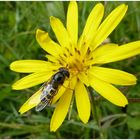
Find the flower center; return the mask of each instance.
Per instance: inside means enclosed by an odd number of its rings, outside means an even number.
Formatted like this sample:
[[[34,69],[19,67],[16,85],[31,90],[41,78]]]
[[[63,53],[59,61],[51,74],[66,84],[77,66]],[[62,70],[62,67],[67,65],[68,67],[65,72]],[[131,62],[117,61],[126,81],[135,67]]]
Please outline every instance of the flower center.
[[[69,59],[68,67],[70,70],[71,71],[75,73],[79,73],[79,72],[83,71],[84,67],[83,63],[77,58],[74,57]]]
[[[72,74],[77,75],[77,74],[82,72],[84,71],[85,73],[88,68],[89,67],[85,65],[85,63],[87,59],[87,53],[83,54],[85,55],[81,54],[82,52],[78,50],[77,50],[75,47],[73,51],[67,50],[67,52],[63,52],[62,56],[64,57],[63,59],[65,67],[67,67]]]

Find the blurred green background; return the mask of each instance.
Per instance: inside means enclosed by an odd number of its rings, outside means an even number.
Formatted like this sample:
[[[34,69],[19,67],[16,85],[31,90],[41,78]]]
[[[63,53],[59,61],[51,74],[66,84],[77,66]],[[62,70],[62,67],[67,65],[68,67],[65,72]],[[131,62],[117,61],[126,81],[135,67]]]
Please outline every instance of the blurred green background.
[[[53,40],[56,40],[55,36],[50,27],[49,16],[55,16],[61,19],[65,25],[66,21],[66,15],[68,4],[70,2],[10,2],[0,2],[0,138],[101,138],[100,132],[104,138],[140,138],[140,102],[133,101],[129,98],[140,98],[140,55],[123,61],[108,64],[107,66],[123,70],[131,73],[137,76],[138,80],[137,85],[125,87],[119,87],[122,92],[131,100],[128,106],[124,108],[118,107],[103,99],[95,101],[97,112],[101,125],[101,129],[99,129],[92,115],[89,121],[86,125],[81,123],[80,121],[74,104],[70,120],[66,118],[62,126],[55,133],[49,132],[49,124],[54,108],[52,107],[44,109],[43,111],[38,113],[33,109],[21,116],[18,112],[20,107],[40,86],[20,91],[15,91],[11,89],[11,85],[20,78],[25,75],[10,71],[9,66],[10,63],[16,60],[25,59],[45,59],[45,52],[39,46],[35,38],[35,32],[38,27],[46,31],[48,31]],[[111,42],[122,44],[140,39],[140,2],[136,2],[125,2],[124,3],[128,4],[129,8],[126,15],[122,21],[112,33],[110,36]],[[79,36],[81,33],[86,21],[86,19],[92,8],[97,2],[84,2],[78,2],[79,10]],[[110,11],[123,2],[115,2],[102,2],[105,6],[105,18]]]

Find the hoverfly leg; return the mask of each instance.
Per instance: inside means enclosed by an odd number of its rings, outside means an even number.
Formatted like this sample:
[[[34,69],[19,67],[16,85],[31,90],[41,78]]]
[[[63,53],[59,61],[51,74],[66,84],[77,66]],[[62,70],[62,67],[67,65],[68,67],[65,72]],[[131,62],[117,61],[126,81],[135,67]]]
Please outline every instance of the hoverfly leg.
[[[70,88],[63,85],[62,85],[64,88],[74,91],[74,90]]]

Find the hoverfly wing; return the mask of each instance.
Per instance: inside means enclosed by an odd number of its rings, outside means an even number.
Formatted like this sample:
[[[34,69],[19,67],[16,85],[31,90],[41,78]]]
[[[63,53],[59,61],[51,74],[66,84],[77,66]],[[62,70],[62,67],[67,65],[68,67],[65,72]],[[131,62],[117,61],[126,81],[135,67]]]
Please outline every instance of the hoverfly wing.
[[[38,112],[44,109],[48,104],[49,103],[41,102],[36,106],[36,111]]]
[[[47,98],[48,94],[50,94],[50,89],[53,87],[49,84],[45,86],[42,88],[42,90],[40,98],[40,102],[36,107],[36,111],[40,111],[44,109],[46,106],[51,104],[51,100]]]
[[[40,98],[40,100],[42,100],[49,94],[52,87],[49,83],[48,85],[43,87],[42,92]]]

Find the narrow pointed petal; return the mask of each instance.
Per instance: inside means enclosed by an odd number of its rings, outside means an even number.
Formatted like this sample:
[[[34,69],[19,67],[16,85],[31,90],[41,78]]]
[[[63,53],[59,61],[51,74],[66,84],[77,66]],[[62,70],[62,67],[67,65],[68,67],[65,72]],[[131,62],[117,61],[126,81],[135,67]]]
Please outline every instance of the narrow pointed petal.
[[[132,85],[136,84],[136,80],[137,80],[135,76],[131,74],[120,70],[113,69],[101,67],[92,66],[94,67],[90,68],[89,72],[94,76],[100,79],[101,80],[105,81],[105,82],[114,84],[119,85]]]
[[[48,54],[44,56],[48,59],[48,61],[53,63],[51,64],[57,64],[59,69],[59,67],[61,67],[59,60],[60,59],[56,59],[54,56],[50,55],[49,56]]]
[[[73,77],[70,82],[69,84],[69,88],[67,88],[67,89],[61,97],[60,100],[59,100],[54,112],[51,120],[50,127],[50,131],[56,131],[60,126],[63,122],[68,112],[72,97],[73,93],[73,91],[77,82],[77,78],[75,77]]]
[[[94,58],[94,62],[97,64],[103,64],[111,62],[113,62],[125,59],[136,55],[140,54],[140,41],[137,41],[133,42],[126,44],[120,46],[115,48],[108,53],[107,49],[105,52],[104,50],[104,56],[101,52],[100,56],[99,54],[98,57]]]
[[[90,103],[89,96],[85,87],[82,82],[79,81],[76,86],[75,89],[76,104],[79,116],[81,120],[85,123],[87,123],[89,119],[90,115],[91,108]]]
[[[87,86],[89,86],[89,83],[87,75],[83,72],[79,73],[78,76],[79,80]]]
[[[42,83],[48,81],[51,76],[52,76],[54,72],[50,71],[46,71],[48,72],[42,72],[34,73],[24,77],[16,82],[12,85],[12,89],[16,90],[20,90],[32,87]]]
[[[44,71],[49,71],[53,70],[58,69],[58,66],[56,66],[53,64],[52,63],[40,60],[17,60],[19,61],[15,61],[10,64],[10,69],[16,72],[25,73],[39,72]]]
[[[106,44],[99,47],[94,50],[91,54],[91,55],[93,58],[97,58],[106,54],[106,53],[110,53],[111,51],[117,47],[119,46],[117,44],[109,43],[110,44]]]
[[[109,35],[116,27],[120,22],[124,16],[127,10],[128,6],[124,4],[121,4],[121,5],[114,9],[103,22],[99,27],[94,38],[91,43],[92,47],[92,49],[94,49],[100,45]]]
[[[95,32],[99,26],[103,17],[104,13],[104,6],[100,3],[98,3],[92,10],[90,13],[86,22],[85,28],[84,28],[82,36],[83,36],[85,42],[88,42],[92,40],[95,35]]]
[[[101,46],[97,48],[88,55],[90,56],[88,61],[85,62],[85,65],[92,65],[97,63],[96,60],[97,60],[102,56],[103,56],[107,53],[108,54],[117,47],[119,46],[117,44],[109,43],[110,44],[106,44]]]
[[[70,2],[68,9],[67,16],[67,30],[69,34],[73,44],[76,45],[77,44],[78,32],[78,10],[77,3],[75,1],[71,1],[73,2]]]
[[[19,110],[20,114],[22,114],[26,112],[32,108],[38,105],[40,101],[41,91],[41,89],[39,90],[35,93],[23,104]]]
[[[64,120],[68,112],[72,97],[72,95],[73,95],[71,90],[67,90],[62,96],[59,101],[56,107],[52,117],[51,120],[50,127],[50,131],[56,131],[60,126]]]
[[[100,80],[92,75],[89,74],[89,79],[91,87],[96,91],[102,96],[109,101],[114,104],[118,106],[126,107],[124,106],[128,104],[127,98],[116,88],[110,84],[101,80]]]
[[[56,56],[61,52],[61,48],[60,45],[59,45],[52,40],[51,39],[48,34],[48,33],[39,29],[37,29],[36,34],[36,38],[42,49],[43,49],[50,54],[54,56]]]
[[[53,30],[55,34],[57,39],[61,46],[66,47],[66,48],[70,46],[69,36],[67,31],[63,24],[59,19],[54,17],[50,17],[50,23]]]

